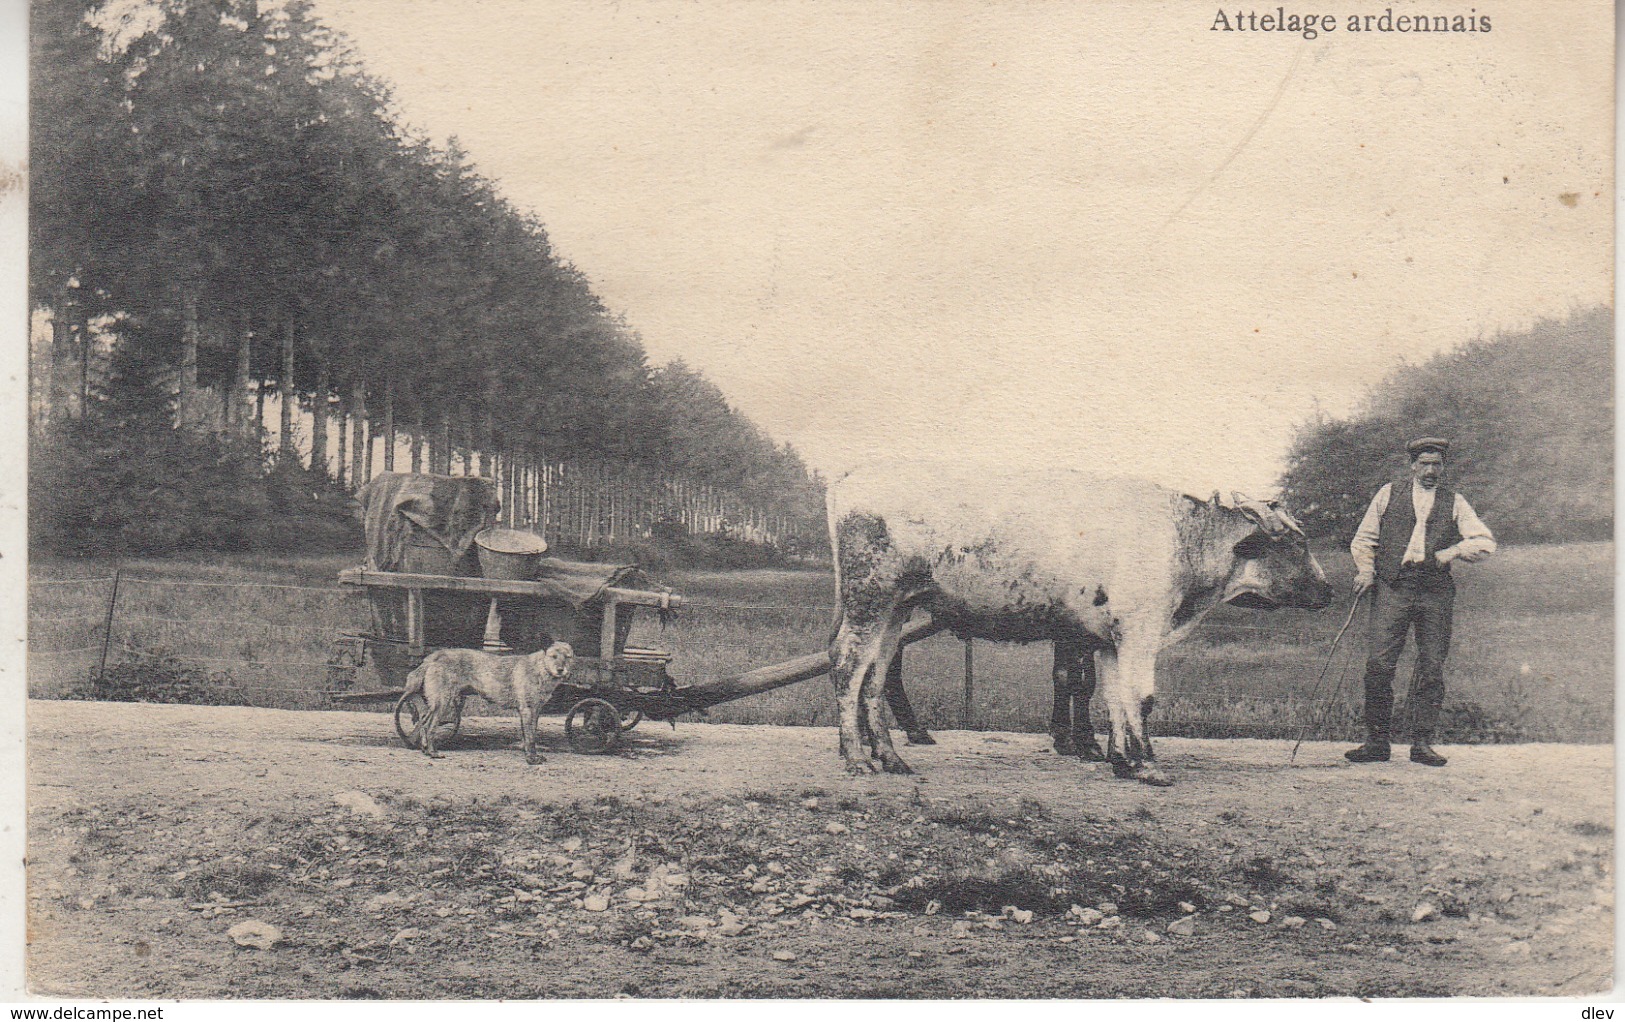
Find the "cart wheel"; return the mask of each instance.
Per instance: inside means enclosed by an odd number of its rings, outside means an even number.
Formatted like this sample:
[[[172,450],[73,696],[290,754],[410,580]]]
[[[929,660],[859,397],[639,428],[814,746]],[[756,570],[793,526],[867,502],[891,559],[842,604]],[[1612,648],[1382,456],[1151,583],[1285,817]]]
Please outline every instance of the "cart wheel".
[[[566,737],[573,751],[583,754],[605,754],[614,750],[619,744],[621,729],[621,715],[611,703],[598,698],[586,698],[575,704],[570,710],[565,721]]]
[[[643,715],[641,711],[632,711],[621,720],[619,727],[620,731],[624,733],[632,730],[642,721]]]
[[[403,695],[396,705],[394,713],[395,728],[402,741],[410,748],[420,748],[413,738],[418,724],[427,713],[427,700],[421,692],[412,692]],[[460,730],[462,707],[460,699],[455,706],[450,720],[442,721],[437,728],[436,743],[447,743],[456,738]]]

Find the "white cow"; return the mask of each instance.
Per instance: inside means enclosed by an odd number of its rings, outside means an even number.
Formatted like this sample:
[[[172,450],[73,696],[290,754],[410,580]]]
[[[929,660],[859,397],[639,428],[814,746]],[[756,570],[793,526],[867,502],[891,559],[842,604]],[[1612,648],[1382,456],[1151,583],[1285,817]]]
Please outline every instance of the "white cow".
[[[1207,611],[1225,600],[1246,606],[1324,608],[1334,595],[1299,528],[1282,510],[1235,494],[1233,507],[1182,495],[1141,480],[1097,477],[1066,470],[1015,474],[970,465],[902,462],[870,465],[839,478],[829,489],[828,508],[841,617],[830,652],[839,706],[840,752],[850,772],[911,772],[891,743],[882,710],[884,673],[896,653],[903,624],[917,606],[960,636],[1022,642],[1049,641],[1101,647],[1100,688],[1112,728],[1107,756],[1117,774],[1156,784],[1171,783],[1156,765],[1143,719],[1152,710],[1156,653],[1187,634]]]

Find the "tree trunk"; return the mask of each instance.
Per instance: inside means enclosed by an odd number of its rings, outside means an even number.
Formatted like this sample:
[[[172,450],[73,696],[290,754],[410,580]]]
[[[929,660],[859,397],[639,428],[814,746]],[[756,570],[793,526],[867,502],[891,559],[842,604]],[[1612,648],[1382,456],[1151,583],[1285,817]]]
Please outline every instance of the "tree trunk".
[[[64,419],[68,400],[66,372],[63,364],[66,360],[66,353],[71,343],[71,326],[69,320],[67,292],[65,288],[51,311],[51,336],[44,354],[42,376],[40,383],[40,406],[38,410],[38,425],[42,427]]]
[[[474,433],[472,416],[466,406],[459,406],[459,430],[462,448],[463,475],[467,476],[476,475],[474,456],[476,441]]]
[[[177,397],[177,420],[182,425],[192,424],[200,419],[197,398],[197,368],[200,326],[196,295],[189,295],[184,301]]]
[[[89,388],[91,372],[91,364],[94,347],[92,334],[87,319],[82,316],[77,318],[75,328],[78,334],[79,369],[78,417],[82,420],[88,416],[89,406]]]
[[[358,379],[352,386],[352,430],[350,486],[355,489],[367,481],[364,475],[365,466],[366,420],[365,389]]]
[[[412,435],[411,452],[411,472],[415,474],[422,472],[423,460],[423,449],[425,433],[425,426],[423,413],[421,407],[416,411],[415,427]]]
[[[229,424],[234,425],[239,435],[248,436],[252,397],[249,393],[249,378],[251,370],[252,351],[251,332],[246,313],[241,321],[236,367],[227,404]]]
[[[384,431],[384,438],[383,467],[385,472],[394,472],[396,436],[394,412],[393,379],[386,383],[383,399]]]
[[[329,405],[328,398],[331,387],[330,370],[325,358],[318,358],[317,382],[311,401],[312,425],[311,456],[311,468],[326,478],[330,478],[328,454],[328,419]]]
[[[485,477],[496,478],[497,445],[495,442],[493,416],[488,411],[484,420],[479,455],[478,474]]]
[[[370,482],[374,474],[374,449],[376,437],[371,425],[370,414],[364,414],[366,437],[364,460],[363,483]]]
[[[341,488],[347,485],[348,472],[348,447],[349,435],[348,426],[351,407],[350,397],[341,390],[338,403],[337,431],[338,435],[337,454],[334,479]]]
[[[298,458],[293,432],[296,398],[294,386],[294,368],[295,319],[292,310],[284,314],[284,332],[281,351],[281,368],[279,384],[280,408],[279,437],[279,456],[282,460],[297,462]]]

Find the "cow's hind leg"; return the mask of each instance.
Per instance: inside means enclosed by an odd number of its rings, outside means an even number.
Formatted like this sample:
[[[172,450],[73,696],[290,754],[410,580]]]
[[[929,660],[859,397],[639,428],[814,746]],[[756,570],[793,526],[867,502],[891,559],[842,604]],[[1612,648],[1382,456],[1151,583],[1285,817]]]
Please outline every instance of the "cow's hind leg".
[[[1157,786],[1168,786],[1173,782],[1156,763],[1145,725],[1145,717],[1150,711],[1150,687],[1154,682],[1154,655],[1143,655],[1131,646],[1126,657],[1121,649],[1103,651],[1101,655],[1102,694],[1107,708],[1111,730],[1107,756],[1117,777],[1136,779]]]
[[[875,663],[862,688],[862,712],[866,715],[870,750],[885,772],[897,774],[912,774],[912,770],[896,751],[887,725],[885,684],[878,668],[879,663],[894,664],[901,649],[901,631],[909,613],[907,609],[900,606],[893,609],[880,636]]]
[[[897,653],[890,662],[885,679],[886,700],[897,726],[906,733],[908,745],[935,745],[935,741],[926,729],[920,725],[903,684],[903,654],[901,644]]]
[[[857,775],[877,772],[880,768],[869,751],[874,744],[873,734],[864,732],[871,725],[862,707],[862,692],[874,672],[883,627],[877,622],[854,626],[850,621],[843,623],[837,635],[832,654],[831,676],[836,693],[839,724],[839,750],[848,772]]]

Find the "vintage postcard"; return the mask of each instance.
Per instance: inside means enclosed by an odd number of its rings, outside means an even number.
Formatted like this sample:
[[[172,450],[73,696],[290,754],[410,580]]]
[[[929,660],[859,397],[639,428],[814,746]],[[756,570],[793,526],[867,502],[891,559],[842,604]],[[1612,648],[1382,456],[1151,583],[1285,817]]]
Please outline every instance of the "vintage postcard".
[[[26,147],[17,124],[5,211],[17,245],[13,424],[29,458],[13,475],[12,626],[21,640],[15,845],[28,868],[5,893],[18,999],[52,1005],[220,1000],[975,999],[1295,1002],[1334,999],[1611,999],[1614,989],[1614,7],[1601,0],[1336,0],[1326,3],[709,0],[29,0]]]

